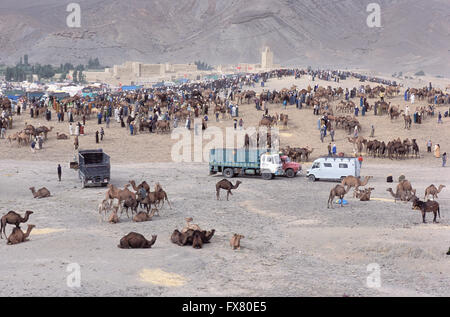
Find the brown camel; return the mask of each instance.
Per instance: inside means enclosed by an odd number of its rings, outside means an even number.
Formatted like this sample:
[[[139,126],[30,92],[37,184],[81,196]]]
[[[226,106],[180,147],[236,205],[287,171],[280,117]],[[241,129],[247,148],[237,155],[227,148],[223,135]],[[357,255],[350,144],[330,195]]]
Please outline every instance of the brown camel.
[[[242,238],[246,238],[242,235],[238,234],[234,234],[230,240],[230,246],[231,246],[233,250],[238,249],[240,250],[240,241]]]
[[[14,228],[10,236],[8,237],[7,244],[10,245],[21,243],[28,241],[28,238],[32,230],[35,226],[36,225],[28,225],[27,231],[25,233],[19,228]]]
[[[353,176],[348,176],[344,178],[341,183],[342,186],[347,186],[348,191],[351,187],[355,187],[355,190],[358,190],[359,187],[362,187],[367,185],[368,181],[372,178],[374,177],[370,176],[366,176],[362,182],[360,178],[357,178]]]
[[[400,189],[397,187],[397,191],[395,194],[392,189],[393,188],[388,188],[387,191],[391,193],[395,200],[395,202],[399,200],[400,201],[406,202],[410,201],[415,198],[415,195],[411,192],[404,191]]]
[[[35,189],[35,187],[31,187],[28,189],[30,189],[35,199],[36,198],[43,198],[50,197],[51,195],[48,189],[44,187],[40,189],[36,192]]]
[[[150,187],[146,181],[144,181],[138,186],[136,186],[136,184],[134,180],[130,180],[129,182],[133,188],[134,191],[139,192],[140,189],[143,188],[144,188],[146,192],[150,192]]]
[[[157,198],[158,205],[162,202],[162,208],[164,205],[164,201],[167,201],[169,205],[170,208],[172,209],[171,205],[168,199],[166,192],[164,191],[159,183],[158,182],[155,186],[155,194]]]
[[[116,224],[119,223],[120,220],[119,219],[118,212],[119,206],[116,206],[112,207],[112,213],[108,221],[108,222],[112,224]]]
[[[131,209],[132,217],[134,213],[137,213],[138,203],[137,199],[134,196],[133,198],[129,198],[124,201],[123,207],[121,211],[121,215],[123,213],[123,209],[125,209],[127,216],[129,219],[128,209]]]
[[[355,190],[355,197],[361,201],[370,201],[371,193],[376,188],[368,188],[370,189],[365,189],[361,191],[359,190]]]
[[[413,193],[414,195],[416,194],[416,190],[412,188],[412,187],[411,183],[407,180],[404,180],[400,182],[399,183],[397,186],[397,191],[404,191],[408,193]]]
[[[220,198],[220,189],[223,189],[227,191],[227,202],[229,199],[229,195],[232,194],[231,190],[236,189],[237,189],[242,182],[241,181],[237,181],[235,185],[233,187],[233,184],[229,181],[227,179],[223,179],[216,184],[216,196],[218,201]]]
[[[330,193],[328,201],[327,208],[330,208],[330,204],[331,204],[331,208],[333,208],[333,201],[335,197],[339,197],[341,202],[341,207],[343,207],[343,200],[344,196],[348,193],[351,187],[348,187],[346,190],[345,187],[341,185],[336,185],[330,192]]]
[[[105,199],[110,200],[117,199],[119,200],[119,204],[120,206],[121,202],[126,200],[135,198],[135,194],[128,190],[127,186],[122,190],[118,189],[118,188],[111,184],[108,184],[108,190],[105,195]]]
[[[157,235],[152,235],[152,239],[150,241],[145,238],[142,234],[132,232],[122,238],[118,247],[124,249],[130,249],[147,248],[151,248],[154,244],[157,238]]]
[[[437,194],[441,192],[443,188],[447,187],[444,185],[440,185],[439,188],[436,188],[434,184],[432,185],[431,185],[425,190],[425,194],[424,198],[425,200],[428,196],[432,195],[432,200],[435,200],[433,199],[438,198]]]
[[[5,232],[6,226],[7,224],[11,224],[16,226],[16,228],[20,228],[20,223],[24,223],[28,221],[30,215],[33,214],[33,211],[26,211],[25,216],[26,217],[22,217],[17,213],[13,211],[9,211],[8,213],[1,218],[0,223],[1,221],[0,234],[0,238],[4,238],[2,236],[3,233],[5,235],[5,239],[7,237]]]
[[[195,248],[201,247],[205,243],[209,243],[211,238],[214,236],[215,228],[210,231],[205,231],[193,230],[191,229],[183,233],[176,229],[171,236],[171,241],[176,244],[180,246],[191,245]],[[194,238],[197,239],[194,245]],[[197,241],[201,238],[201,242]]]
[[[157,210],[158,209],[152,209],[152,212],[149,214],[145,212],[140,212],[136,215],[133,217],[133,221],[136,222],[142,222],[151,221],[154,215]]]
[[[57,140],[66,140],[70,138],[65,134],[61,133],[61,134],[57,132],[56,134],[57,138]]]

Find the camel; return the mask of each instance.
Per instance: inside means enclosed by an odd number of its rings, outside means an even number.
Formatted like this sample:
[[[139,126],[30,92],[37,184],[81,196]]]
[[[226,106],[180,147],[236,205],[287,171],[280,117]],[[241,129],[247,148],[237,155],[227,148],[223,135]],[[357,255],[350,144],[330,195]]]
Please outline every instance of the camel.
[[[203,239],[204,234],[200,231],[194,231],[192,244],[193,248],[197,249],[201,249],[203,246]]]
[[[129,198],[126,200],[124,202],[123,206],[126,211],[127,216],[129,219],[128,209],[131,208],[132,217],[135,211],[137,214],[138,202],[133,196],[133,198]],[[123,212],[123,208],[121,211],[121,215]]]
[[[159,183],[158,182],[155,186],[155,194],[157,198],[158,204],[159,205],[162,201],[162,206],[160,207],[164,206],[164,201],[167,201],[169,205],[170,208],[172,209],[171,205],[168,199],[166,192],[164,191]]]
[[[152,239],[150,241],[145,238],[142,234],[132,232],[120,239],[120,243],[118,246],[119,248],[126,249],[148,248],[151,248],[154,244],[157,238],[157,235],[152,235]]]
[[[108,200],[104,199],[99,205],[98,207],[98,211],[100,215],[101,215],[103,220],[105,219],[107,214],[111,209],[112,206]]]
[[[412,120],[410,115],[408,115],[402,114],[403,118],[404,118],[405,126],[404,128],[407,129],[411,129]]]
[[[230,245],[234,251],[236,249],[240,250],[240,241],[242,238],[246,238],[242,235],[238,234],[234,234],[230,240]]]
[[[231,190],[233,189],[237,189],[242,182],[241,181],[237,181],[235,185],[233,187],[233,184],[229,181],[227,179],[223,179],[216,184],[216,196],[218,201],[220,198],[220,189],[223,189],[227,191],[227,202],[229,199],[229,195],[232,194]]]
[[[29,240],[28,239],[28,238],[32,230],[35,226],[30,224],[30,226],[29,224],[27,230],[25,233],[19,228],[14,228],[10,236],[8,237],[7,244],[10,245],[22,243]]]
[[[181,233],[185,233],[189,230],[195,230],[202,231],[200,227],[196,224],[191,224],[191,223],[193,220],[193,218],[189,217],[190,218],[185,218],[186,222],[186,227],[184,227],[181,231]]]
[[[180,246],[191,245],[191,243],[195,249],[201,247],[205,243],[209,243],[215,232],[215,228],[210,231],[206,231],[194,230],[190,229],[184,233],[183,233],[176,229],[171,236],[171,241],[176,244]],[[198,241],[194,241],[195,238]],[[201,242],[199,240],[200,238]]]
[[[397,191],[395,194],[392,189],[393,188],[388,188],[386,191],[390,192],[393,197],[394,197],[396,203],[397,200],[405,202],[411,201],[415,196],[415,195],[410,192],[404,191],[400,189],[400,191],[397,187]]]
[[[348,191],[353,187],[355,187],[355,190],[358,190],[359,187],[362,187],[367,185],[368,181],[372,178],[374,177],[370,176],[366,176],[362,182],[360,178],[357,178],[353,176],[348,176],[344,178],[341,183],[342,186],[347,186]]]
[[[108,221],[108,222],[112,224],[116,224],[120,222],[118,214],[119,206],[114,206],[112,209],[112,213]]]
[[[138,193],[141,188],[144,188],[147,193],[150,192],[150,187],[146,181],[144,181],[138,186],[136,186],[136,184],[134,180],[130,180],[129,182],[134,190]]]
[[[435,185],[431,185],[425,190],[425,194],[424,198],[425,200],[428,196],[432,195],[432,200],[435,200],[433,199],[438,198],[437,194],[441,192],[443,188],[447,187],[444,185],[440,185],[439,188],[436,188]]]
[[[420,210],[422,214],[423,222],[424,223],[426,223],[425,216],[427,212],[433,212],[434,216],[433,223],[437,223],[436,219],[438,214],[440,219],[440,209],[439,204],[435,201],[429,201],[425,202],[418,200],[420,199],[414,199],[412,209],[415,210]]]
[[[56,134],[57,140],[66,140],[70,138],[65,134],[57,132]]]
[[[0,233],[0,237],[2,240],[2,234],[4,234],[6,239],[6,237],[7,237],[5,232],[6,226],[7,224],[11,224],[16,226],[16,228],[20,228],[20,223],[24,223],[28,221],[30,215],[33,214],[33,211],[26,211],[25,216],[26,217],[22,217],[17,213],[13,211],[9,211],[8,213],[1,218],[0,223],[1,221]]]
[[[44,134],[44,139],[47,140],[47,137],[48,133],[52,131],[53,129],[53,127],[48,128],[44,126],[40,127],[39,127],[35,129],[35,134],[38,135],[42,133]]]
[[[412,187],[411,183],[407,180],[404,180],[400,182],[399,183],[397,186],[397,191],[402,190],[400,191],[404,191],[408,193],[413,193],[414,195],[416,194],[416,190],[412,188]]]
[[[330,208],[330,202],[331,204],[331,208],[333,208],[333,201],[335,197],[339,197],[341,202],[341,207],[343,207],[343,200],[344,196],[348,193],[351,187],[348,187],[346,190],[345,187],[341,185],[336,185],[330,192],[330,193],[328,201],[327,208]]]
[[[361,201],[370,201],[371,193],[376,188],[370,188],[362,191],[358,190],[355,190],[355,197]]]
[[[44,198],[49,197],[51,196],[50,191],[46,188],[44,187],[40,189],[36,192],[34,187],[30,187],[29,189],[30,189],[35,199],[36,198]]]
[[[127,186],[122,190],[118,189],[118,188],[111,184],[107,184],[108,190],[105,195],[105,199],[110,200],[117,199],[119,200],[119,204],[120,206],[121,202],[126,200],[135,198],[135,194],[130,191],[129,191]]]
[[[157,210],[158,209],[152,209],[152,212],[149,214],[145,212],[140,212],[136,215],[133,217],[133,221],[136,222],[142,222],[151,221],[154,215]]]

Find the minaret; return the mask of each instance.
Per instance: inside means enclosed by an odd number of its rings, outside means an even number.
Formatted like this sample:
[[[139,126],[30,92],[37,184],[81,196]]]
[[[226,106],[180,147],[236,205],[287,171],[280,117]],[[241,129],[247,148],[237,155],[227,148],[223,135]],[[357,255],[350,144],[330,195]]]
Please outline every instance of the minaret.
[[[274,57],[273,53],[270,48],[270,47],[267,46],[263,49],[262,56],[261,68],[265,69],[269,69],[273,67],[273,57]]]

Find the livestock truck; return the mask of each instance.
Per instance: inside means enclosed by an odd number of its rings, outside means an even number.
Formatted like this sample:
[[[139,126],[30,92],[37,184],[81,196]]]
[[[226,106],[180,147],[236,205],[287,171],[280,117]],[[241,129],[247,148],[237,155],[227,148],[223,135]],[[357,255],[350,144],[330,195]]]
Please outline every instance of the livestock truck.
[[[85,150],[79,151],[78,156],[78,163],[79,177],[82,183],[82,188],[88,187],[101,186],[106,186],[110,181],[110,157],[100,149],[101,150]]]
[[[295,177],[301,169],[300,163],[290,162],[289,158],[285,157],[280,157],[279,153],[268,150],[258,149],[210,149],[210,155],[209,166],[210,174],[222,173],[224,177],[231,178],[237,176],[249,175],[260,176],[265,180],[269,180],[276,176],[286,176],[290,178]]]

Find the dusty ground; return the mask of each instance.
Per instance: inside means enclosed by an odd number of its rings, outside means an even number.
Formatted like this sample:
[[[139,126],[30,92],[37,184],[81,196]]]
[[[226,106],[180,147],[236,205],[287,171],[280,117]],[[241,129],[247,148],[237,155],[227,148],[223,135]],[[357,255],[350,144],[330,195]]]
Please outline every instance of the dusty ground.
[[[388,140],[393,137],[417,138],[423,158],[400,161],[366,159],[361,174],[374,176],[369,185],[376,188],[371,202],[361,202],[348,198],[350,204],[344,208],[326,209],[326,202],[333,183],[310,183],[302,176],[292,180],[282,178],[267,182],[257,178],[244,178],[241,187],[235,190],[230,202],[215,200],[215,183],[222,178],[209,176],[207,164],[179,164],[170,162],[171,135],[148,135],[130,136],[116,124],[106,130],[106,138],[100,146],[112,157],[112,179],[114,184],[121,187],[131,179],[161,183],[173,204],[173,209],[164,206],[160,216],[148,223],[136,224],[123,217],[121,224],[111,225],[100,221],[96,209],[106,189],[81,189],[76,172],[68,169],[67,164],[73,154],[72,141],[57,141],[53,131],[43,150],[33,155],[29,149],[0,142],[0,212],[34,210],[28,223],[37,225],[28,243],[12,246],[0,243],[2,258],[0,265],[0,296],[38,295],[77,296],[117,295],[184,296],[387,296],[450,296],[450,274],[449,257],[445,255],[450,245],[448,208],[450,204],[450,191],[446,188],[439,196],[442,220],[439,224],[422,224],[419,212],[411,210],[411,204],[395,203],[385,189],[394,185],[385,183],[387,174],[406,175],[421,196],[431,183],[448,185],[449,171],[440,167],[441,161],[423,152],[426,139],[431,137],[434,143],[440,143],[443,152],[450,147],[448,121],[438,127],[435,118],[426,120],[424,124],[405,132],[402,120],[395,122],[371,115],[361,118],[364,137],[370,133],[370,124],[375,124],[377,139]],[[271,106],[271,113],[287,112],[292,120],[288,130],[282,130],[282,145],[301,146],[310,145],[315,148],[315,156],[324,154],[328,143],[320,144],[316,123],[311,110],[290,109],[282,112],[280,106]],[[171,231],[184,225],[184,218],[189,216],[204,229],[217,229],[212,242],[201,250],[176,246],[170,242]],[[156,233],[158,237],[153,249],[128,251],[116,248],[120,238],[132,230],[148,236]],[[367,265],[378,263],[381,269],[381,288],[367,288]],[[81,265],[81,288],[68,288],[66,281],[70,262]],[[88,135],[80,138],[81,148],[95,148],[96,121],[88,122]],[[240,107],[246,126],[255,124],[260,118],[251,104]],[[44,200],[34,200],[28,187],[48,187],[53,196]],[[229,240],[233,233],[245,234],[240,251],[230,251]],[[337,130],[338,151],[350,152],[351,146],[345,139],[347,134]],[[294,82],[301,87],[302,82],[290,80],[273,80],[269,87],[290,87]],[[30,120],[28,113],[14,123],[17,131],[26,122],[47,124],[41,119]],[[57,162],[63,164],[63,182],[57,182],[56,171]],[[68,133],[67,124],[53,123],[56,130]],[[218,123],[219,127],[232,126],[230,120]],[[355,83],[349,82],[340,83],[352,87]],[[404,105],[399,97],[394,103]]]
[[[411,210],[411,204],[394,203],[386,191],[385,175],[400,168],[398,164],[383,165],[369,164],[363,169],[364,175],[374,175],[370,185],[377,189],[373,195],[377,200],[365,203],[349,199],[350,204],[344,208],[326,209],[326,203],[332,183],[310,183],[302,176],[293,180],[279,179],[267,182],[257,178],[246,178],[229,202],[215,200],[214,185],[221,178],[208,176],[206,164],[182,165],[171,163],[136,164],[132,165],[114,164],[112,172],[115,185],[122,185],[130,179],[160,181],[168,193],[174,209],[166,208],[151,222],[136,224],[123,217],[123,222],[116,225],[99,222],[96,206],[104,195],[105,189],[81,189],[75,171],[64,170],[62,183],[56,182],[54,162],[2,161],[0,201],[3,213],[12,208],[17,211],[34,210],[29,222],[37,226],[28,243],[12,246],[1,243],[1,296],[42,295],[86,295],[215,296],[360,296],[396,296],[411,295],[450,296],[450,268],[446,252],[450,246],[448,209],[450,194],[445,189],[440,196],[442,220],[440,224],[422,224],[419,212]],[[170,241],[170,233],[181,226],[189,215],[203,228],[218,230],[212,241],[201,250],[174,245]],[[438,168],[429,167],[419,170],[413,167],[401,167],[420,194],[431,183],[446,183],[448,177]],[[159,237],[151,250],[123,250],[116,247],[120,238],[132,230],[148,236],[156,233]],[[367,264],[378,263],[381,268],[381,289],[373,289],[366,287]],[[81,288],[68,288],[66,266],[77,262],[81,267]],[[32,185],[46,186],[54,196],[44,200],[34,200],[28,189]],[[230,250],[229,239],[234,232],[245,235],[240,252]]]

